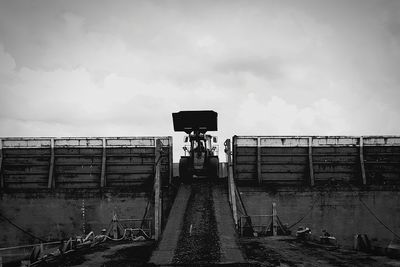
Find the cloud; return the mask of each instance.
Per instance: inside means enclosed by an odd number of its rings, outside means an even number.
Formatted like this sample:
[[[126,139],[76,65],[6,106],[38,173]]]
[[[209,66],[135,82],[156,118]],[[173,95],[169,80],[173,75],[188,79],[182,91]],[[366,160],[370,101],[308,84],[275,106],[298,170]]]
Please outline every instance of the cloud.
[[[282,98],[274,96],[266,103],[260,102],[253,93],[250,93],[239,107],[238,118],[236,123],[244,134],[273,135],[338,135],[347,133],[349,128],[341,107],[337,104],[326,99],[320,99],[309,106],[301,108],[294,104],[289,104]]]
[[[0,2],[0,136],[33,135],[175,135],[179,144],[181,135],[172,133],[171,113],[181,110],[198,109],[211,109],[219,111],[220,141],[235,134],[379,134],[399,134],[400,107],[397,102],[400,97],[398,63],[400,59],[400,36],[398,32],[400,5],[390,1],[360,1],[334,3],[314,0],[281,2],[213,1],[160,2],[150,1],[101,1],[94,5],[89,1],[55,1],[41,0],[32,2],[18,1]]]

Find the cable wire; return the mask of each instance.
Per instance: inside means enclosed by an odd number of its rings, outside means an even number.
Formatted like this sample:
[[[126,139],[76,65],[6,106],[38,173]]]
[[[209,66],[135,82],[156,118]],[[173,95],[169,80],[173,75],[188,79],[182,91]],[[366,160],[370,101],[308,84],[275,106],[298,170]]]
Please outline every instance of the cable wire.
[[[10,219],[6,217],[2,214],[0,212],[0,217],[2,218],[10,224],[21,231],[30,236],[33,238],[34,238],[42,242],[46,242],[45,240],[34,235],[28,231],[19,226],[11,221]]]
[[[399,239],[400,239],[400,236],[397,234],[387,226],[384,222],[380,220],[376,214],[365,204],[366,203],[362,201],[360,197],[359,200],[369,212],[375,219],[389,231],[395,236]]]
[[[318,199],[315,201],[314,201],[309,211],[297,221],[288,227],[288,229],[290,229],[299,223],[310,214],[312,210],[313,210],[316,203]]]

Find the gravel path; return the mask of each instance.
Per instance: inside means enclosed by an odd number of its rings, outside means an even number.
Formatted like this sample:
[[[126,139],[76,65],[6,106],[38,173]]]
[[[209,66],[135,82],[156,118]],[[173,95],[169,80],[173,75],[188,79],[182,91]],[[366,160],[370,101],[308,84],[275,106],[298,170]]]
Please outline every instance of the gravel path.
[[[192,183],[192,192],[185,212],[184,225],[178,241],[178,245],[175,251],[175,255],[173,259],[173,263],[178,264],[210,264],[219,262],[220,258],[220,248],[216,221],[214,211],[214,206],[212,192],[212,184],[202,181]]]

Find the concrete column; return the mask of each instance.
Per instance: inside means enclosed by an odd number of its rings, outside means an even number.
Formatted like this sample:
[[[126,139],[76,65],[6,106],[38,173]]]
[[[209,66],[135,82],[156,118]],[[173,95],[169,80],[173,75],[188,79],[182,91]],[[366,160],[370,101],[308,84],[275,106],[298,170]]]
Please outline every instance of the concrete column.
[[[4,178],[2,172],[2,168],[3,156],[2,141],[0,138],[0,188],[4,188],[5,187]]]
[[[260,137],[258,137],[257,140],[257,174],[258,184],[261,185],[262,183],[262,178],[261,161],[261,150]]]
[[[360,161],[360,165],[362,180],[362,184],[365,185],[367,184],[367,182],[365,170],[364,160],[363,143],[363,137],[361,135],[359,142],[361,143],[359,144],[360,150],[359,148],[360,155],[359,153]]]
[[[154,141],[156,142],[155,149],[155,169],[154,190],[155,193],[154,198],[155,196],[154,205],[154,209],[155,215],[154,213],[155,225],[155,240],[159,240],[161,233],[161,210],[162,206],[161,199],[161,189],[160,172],[161,150],[161,145],[162,147],[161,141],[158,139]]]
[[[169,184],[172,184],[173,172],[173,138],[171,137],[169,137],[169,164],[170,168],[169,175]]]
[[[102,141],[102,157],[101,174],[101,187],[105,187],[106,185],[106,138],[103,138]]]
[[[309,172],[310,186],[314,186],[314,174],[313,165],[312,150],[312,146],[313,140],[312,142],[312,137],[309,137],[308,142],[308,150]]]
[[[51,151],[50,164],[49,170],[48,183],[48,188],[53,188],[54,186],[54,162],[55,162],[54,138],[51,138],[50,147]]]

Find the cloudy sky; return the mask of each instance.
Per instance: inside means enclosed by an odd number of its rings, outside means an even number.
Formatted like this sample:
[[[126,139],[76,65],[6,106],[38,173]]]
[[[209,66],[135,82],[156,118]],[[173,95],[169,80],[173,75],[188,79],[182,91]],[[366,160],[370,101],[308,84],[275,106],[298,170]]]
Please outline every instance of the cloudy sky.
[[[171,113],[179,110],[212,109],[219,113],[219,136],[221,141],[233,135],[346,135],[400,134],[400,1],[356,0],[325,1],[319,0],[265,1],[108,1],[0,0],[0,136],[106,136],[173,135],[177,157],[183,134],[173,134]]]

